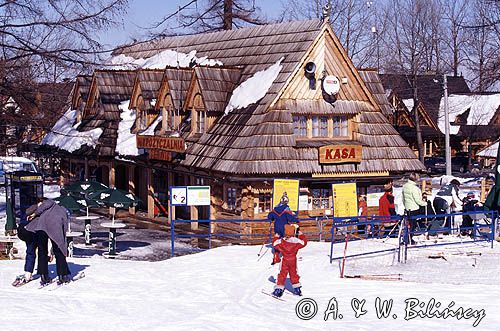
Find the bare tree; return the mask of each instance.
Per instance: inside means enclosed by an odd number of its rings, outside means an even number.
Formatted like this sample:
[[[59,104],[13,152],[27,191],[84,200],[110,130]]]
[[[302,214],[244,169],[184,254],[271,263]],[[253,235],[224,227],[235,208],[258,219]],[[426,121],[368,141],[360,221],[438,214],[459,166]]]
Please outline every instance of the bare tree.
[[[466,41],[466,36],[463,26],[467,21],[468,16],[470,13],[470,1],[466,0],[442,0],[443,8],[444,29],[443,38],[444,45],[446,49],[443,53],[443,59],[452,70],[455,77],[458,76],[459,70],[465,61]]]
[[[55,82],[100,62],[100,57],[105,51],[99,41],[97,33],[117,23],[127,4],[126,0],[0,0],[0,126],[3,126],[2,132],[8,131],[5,127],[9,124],[9,130],[20,131],[22,127],[41,125],[37,117],[39,112],[37,98],[38,83],[44,81]],[[14,100],[20,108],[7,106],[8,100]]]
[[[155,24],[152,28],[154,29],[163,28],[159,35],[172,35],[171,29],[182,28],[184,31],[191,30],[195,32],[209,32],[214,31],[229,30],[247,25],[261,25],[267,23],[267,19],[262,13],[259,7],[255,5],[255,0],[192,0],[182,7],[175,13],[171,13]],[[154,37],[159,33],[153,33]]]
[[[376,1],[356,0],[331,0],[330,22],[334,31],[348,54],[353,60],[356,65],[360,67],[367,66],[373,66],[378,63],[377,58],[377,44],[379,36],[385,25],[378,14],[379,6],[376,6]],[[280,16],[282,20],[293,20],[322,18],[324,5],[328,2],[325,0],[290,0],[282,3],[282,12]]]
[[[475,0],[472,4],[472,16],[469,24],[464,26],[467,35],[468,47],[466,66],[471,76],[470,80],[475,90],[481,92],[486,91],[490,88],[499,88],[498,84],[500,77],[500,2],[482,0]]]

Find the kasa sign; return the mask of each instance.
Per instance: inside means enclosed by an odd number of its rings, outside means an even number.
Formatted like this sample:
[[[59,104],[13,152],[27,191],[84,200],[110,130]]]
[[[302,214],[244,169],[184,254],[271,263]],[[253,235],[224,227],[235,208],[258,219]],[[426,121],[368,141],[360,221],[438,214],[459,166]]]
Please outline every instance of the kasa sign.
[[[357,163],[361,162],[362,156],[362,145],[327,145],[319,148],[319,163],[324,164],[352,163]]]

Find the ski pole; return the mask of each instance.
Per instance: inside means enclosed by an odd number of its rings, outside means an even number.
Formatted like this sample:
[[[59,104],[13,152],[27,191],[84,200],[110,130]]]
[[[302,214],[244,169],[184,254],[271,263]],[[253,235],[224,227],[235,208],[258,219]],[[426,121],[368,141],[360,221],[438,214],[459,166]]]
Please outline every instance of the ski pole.
[[[344,278],[344,272],[346,256],[348,241],[348,235],[346,230],[345,235],[345,245],[343,258],[341,272],[341,277],[339,278]]]

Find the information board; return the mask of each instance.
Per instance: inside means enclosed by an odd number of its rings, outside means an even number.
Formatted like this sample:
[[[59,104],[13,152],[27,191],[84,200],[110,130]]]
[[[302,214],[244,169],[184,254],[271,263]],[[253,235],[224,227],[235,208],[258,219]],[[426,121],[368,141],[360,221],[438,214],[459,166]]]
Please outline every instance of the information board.
[[[289,205],[290,210],[294,211],[298,211],[299,203],[299,180],[281,179],[274,179],[273,194],[273,207],[279,204],[283,195],[287,196],[289,200],[288,207]]]
[[[187,189],[187,205],[192,206],[209,206],[210,204],[210,186],[188,186]]]
[[[332,184],[333,199],[334,213],[334,217],[339,217],[358,216],[358,209],[357,198],[356,183],[345,183],[341,184]]]

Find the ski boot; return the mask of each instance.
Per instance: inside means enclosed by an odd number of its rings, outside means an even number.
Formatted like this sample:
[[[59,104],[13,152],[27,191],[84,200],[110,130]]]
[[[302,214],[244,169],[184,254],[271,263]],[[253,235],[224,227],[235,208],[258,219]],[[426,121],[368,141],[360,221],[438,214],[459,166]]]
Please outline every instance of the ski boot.
[[[273,256],[273,260],[271,264],[272,265],[277,264],[275,263],[279,263],[281,262],[280,253],[281,252],[278,251],[274,252]]]
[[[19,277],[18,275],[12,284],[12,286],[17,287],[19,287],[26,284],[33,279],[27,277],[24,275],[20,275]]]
[[[279,298],[280,297],[283,295],[284,290],[279,288],[275,288],[275,289],[272,294],[274,296]]]
[[[43,286],[50,284],[52,281],[52,279],[46,274],[42,274],[40,280],[40,284]]]
[[[63,275],[58,277],[58,284],[66,284],[70,282],[71,281],[71,277],[68,273],[68,275]]]
[[[297,287],[292,290],[294,290],[294,294],[298,296],[302,296],[301,287]]]

